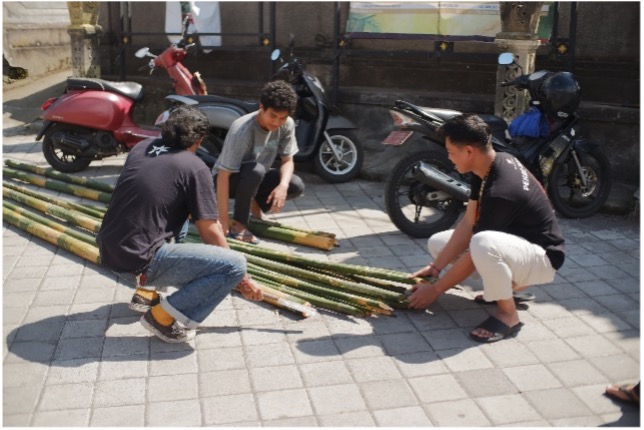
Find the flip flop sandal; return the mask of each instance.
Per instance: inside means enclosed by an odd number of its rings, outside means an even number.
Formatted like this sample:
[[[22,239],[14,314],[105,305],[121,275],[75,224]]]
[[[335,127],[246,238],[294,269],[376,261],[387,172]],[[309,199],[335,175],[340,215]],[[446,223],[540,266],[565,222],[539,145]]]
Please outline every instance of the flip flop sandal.
[[[255,237],[252,233],[248,232],[242,232],[238,233],[230,232],[227,235],[227,237],[247,243],[254,244],[259,244],[260,240]]]
[[[608,391],[608,388],[607,389],[604,394],[608,397],[615,400],[626,403],[634,404],[638,405],[640,402],[639,398],[633,391],[633,386],[625,385],[619,386],[613,386],[609,387],[616,388],[618,392],[624,395],[626,397],[622,397],[618,394],[612,393]]]
[[[513,293],[513,297],[516,304],[519,304],[527,302],[533,301],[537,298],[534,294],[526,292],[521,292],[517,293]],[[496,301],[486,301],[481,293],[480,295],[475,296],[474,301],[480,304],[496,304]]]
[[[494,334],[489,337],[483,337],[470,333],[470,338],[478,342],[485,343],[492,343],[516,335],[523,326],[524,324],[520,322],[514,326],[510,327],[495,317],[491,316],[473,330],[481,328]]]

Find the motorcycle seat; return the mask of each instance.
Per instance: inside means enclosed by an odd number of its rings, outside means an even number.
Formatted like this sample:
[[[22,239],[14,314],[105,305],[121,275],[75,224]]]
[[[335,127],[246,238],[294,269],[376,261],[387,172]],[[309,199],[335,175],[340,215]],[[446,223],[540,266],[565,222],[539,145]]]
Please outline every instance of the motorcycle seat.
[[[138,102],[143,98],[142,85],[135,82],[113,82],[100,79],[80,78],[71,77],[67,79],[67,90],[97,90],[117,93]]]
[[[200,103],[220,103],[231,104],[240,108],[244,111],[248,113],[253,112],[259,109],[259,103],[255,102],[248,102],[240,100],[228,98],[220,96],[214,95],[187,95],[183,96],[196,101]]]
[[[490,114],[477,114],[482,119],[490,126],[492,133],[500,131],[505,131],[508,127],[506,122],[501,118],[497,116]]]

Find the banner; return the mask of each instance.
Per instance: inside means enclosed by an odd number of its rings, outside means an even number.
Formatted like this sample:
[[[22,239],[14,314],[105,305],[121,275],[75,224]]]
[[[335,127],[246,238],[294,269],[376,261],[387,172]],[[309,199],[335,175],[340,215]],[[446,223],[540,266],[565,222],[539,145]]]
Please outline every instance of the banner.
[[[166,3],[166,20],[165,29],[166,33],[181,33],[183,19],[187,14],[189,17],[189,22],[188,33],[198,32],[205,33],[221,33],[221,27],[219,5],[217,1],[193,1],[187,2],[171,1]],[[221,46],[221,36],[201,36],[200,34],[199,39],[201,46]],[[167,36],[171,43],[178,43],[180,36]],[[207,49],[202,50],[206,53],[212,51]]]
[[[346,32],[354,36],[368,38],[411,38],[414,34],[418,38],[428,38],[444,40],[462,40],[493,41],[496,35],[501,32],[501,23],[499,2],[351,2]],[[552,15],[555,10],[546,3],[542,9],[538,33],[540,39],[549,39],[552,26]]]

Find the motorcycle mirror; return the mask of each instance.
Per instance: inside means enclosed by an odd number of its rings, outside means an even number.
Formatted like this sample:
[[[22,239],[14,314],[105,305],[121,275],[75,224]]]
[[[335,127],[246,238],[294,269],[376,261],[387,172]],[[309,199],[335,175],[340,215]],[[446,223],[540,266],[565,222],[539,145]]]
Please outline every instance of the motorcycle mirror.
[[[508,65],[512,64],[515,60],[514,54],[510,52],[507,52],[500,54],[498,58],[498,64],[501,65]]]
[[[148,55],[149,49],[150,48],[145,47],[143,48],[141,48],[135,52],[135,56],[138,58],[143,58]]]
[[[271,54],[270,58],[271,58],[272,61],[276,61],[277,60],[281,57],[281,53],[280,49],[275,49]]]

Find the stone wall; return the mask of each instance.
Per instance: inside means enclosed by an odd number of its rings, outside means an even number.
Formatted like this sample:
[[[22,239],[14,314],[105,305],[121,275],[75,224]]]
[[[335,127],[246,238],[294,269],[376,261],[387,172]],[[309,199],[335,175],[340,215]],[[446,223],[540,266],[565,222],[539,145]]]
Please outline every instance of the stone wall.
[[[66,68],[71,67],[71,56],[70,39],[67,31],[70,21],[66,2],[7,1],[2,3],[3,9],[3,56],[11,67],[26,69],[29,76],[35,77]]]

